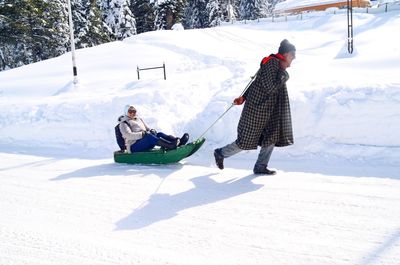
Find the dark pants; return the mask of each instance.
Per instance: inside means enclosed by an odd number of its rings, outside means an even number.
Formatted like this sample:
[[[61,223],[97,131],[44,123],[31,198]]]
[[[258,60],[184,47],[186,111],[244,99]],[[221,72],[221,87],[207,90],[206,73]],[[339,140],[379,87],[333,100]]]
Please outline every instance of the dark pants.
[[[159,132],[155,135],[151,134],[147,134],[141,139],[135,142],[135,143],[131,145],[130,149],[132,153],[135,152],[147,151],[152,149],[156,146],[159,139],[161,138],[167,141],[171,142],[175,140],[175,138],[169,135],[167,135],[161,132]]]

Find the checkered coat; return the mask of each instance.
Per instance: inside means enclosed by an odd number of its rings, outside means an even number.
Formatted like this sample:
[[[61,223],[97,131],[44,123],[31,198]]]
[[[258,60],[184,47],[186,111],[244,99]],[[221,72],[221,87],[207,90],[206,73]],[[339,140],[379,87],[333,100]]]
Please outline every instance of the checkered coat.
[[[237,130],[238,136],[236,142],[241,149],[246,150],[257,149],[257,146],[265,146],[274,145],[279,147],[293,144],[293,138],[290,107],[286,83],[289,77],[288,73],[284,70],[280,68],[279,60],[283,59],[283,55],[275,54],[263,59],[259,70],[255,79],[244,95],[245,99],[245,103],[242,111]]]

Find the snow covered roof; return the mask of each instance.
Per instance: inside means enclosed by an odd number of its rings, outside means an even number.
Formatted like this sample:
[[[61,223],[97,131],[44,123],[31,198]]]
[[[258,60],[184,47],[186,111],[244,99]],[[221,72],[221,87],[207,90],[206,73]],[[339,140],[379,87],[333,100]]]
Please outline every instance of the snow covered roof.
[[[330,7],[339,7],[347,4],[347,0],[324,0],[320,1],[316,0],[287,0],[277,4],[275,7],[275,11],[280,12],[291,12],[311,10],[324,10]],[[370,5],[370,0],[353,0],[353,7],[364,7]]]

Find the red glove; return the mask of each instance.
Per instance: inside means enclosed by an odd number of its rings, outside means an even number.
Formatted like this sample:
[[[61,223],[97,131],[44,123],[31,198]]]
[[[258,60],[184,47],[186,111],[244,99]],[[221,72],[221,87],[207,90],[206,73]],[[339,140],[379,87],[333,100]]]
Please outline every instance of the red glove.
[[[244,103],[245,99],[243,96],[241,96],[239,97],[234,99],[233,104],[236,105],[242,105]]]

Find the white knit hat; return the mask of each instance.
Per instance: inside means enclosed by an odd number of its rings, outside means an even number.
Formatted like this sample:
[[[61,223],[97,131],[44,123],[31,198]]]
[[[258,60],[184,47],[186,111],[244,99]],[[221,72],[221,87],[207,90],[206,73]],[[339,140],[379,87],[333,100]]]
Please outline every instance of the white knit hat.
[[[131,110],[135,110],[136,112],[136,108],[132,105],[126,105],[124,109],[125,116],[126,115],[128,115],[128,111]]]

